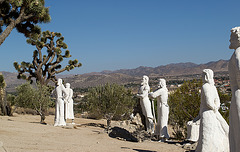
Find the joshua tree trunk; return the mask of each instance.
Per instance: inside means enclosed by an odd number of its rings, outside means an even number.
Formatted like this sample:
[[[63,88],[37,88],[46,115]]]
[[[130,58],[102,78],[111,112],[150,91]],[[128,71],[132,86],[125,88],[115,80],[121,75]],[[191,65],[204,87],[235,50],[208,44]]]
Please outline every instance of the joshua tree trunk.
[[[23,21],[23,17],[25,9],[23,8],[21,8],[20,12],[21,10],[21,12],[19,16],[16,20],[11,19],[11,21],[9,25],[7,27],[2,33],[0,36],[0,47],[1,45],[9,35],[13,29],[14,29],[16,25]],[[0,3],[2,3],[2,0],[0,0]]]
[[[9,35],[15,26],[14,21],[12,21],[0,36],[0,46],[2,44]]]

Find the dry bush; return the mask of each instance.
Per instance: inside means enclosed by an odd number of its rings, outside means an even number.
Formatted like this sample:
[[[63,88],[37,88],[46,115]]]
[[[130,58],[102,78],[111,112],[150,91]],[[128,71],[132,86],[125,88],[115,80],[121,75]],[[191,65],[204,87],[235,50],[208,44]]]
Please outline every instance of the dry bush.
[[[34,110],[30,108],[26,108],[18,107],[14,110],[15,113],[20,114],[28,114],[37,115],[37,112]]]

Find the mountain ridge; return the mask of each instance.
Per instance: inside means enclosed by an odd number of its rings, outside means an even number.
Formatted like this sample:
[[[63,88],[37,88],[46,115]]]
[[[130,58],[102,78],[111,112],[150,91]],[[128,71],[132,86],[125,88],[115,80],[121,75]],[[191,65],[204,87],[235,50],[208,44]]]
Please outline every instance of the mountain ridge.
[[[107,83],[111,83],[124,84],[140,81],[143,75],[146,75],[150,77],[162,77],[164,78],[170,76],[192,75],[197,74],[201,74],[203,69],[211,69],[215,72],[224,72],[228,71],[228,60],[219,60],[217,61],[212,61],[207,63],[201,64],[196,64],[191,62],[181,63],[173,63],[165,65],[161,65],[156,67],[152,67],[140,66],[134,69],[121,69],[112,71],[106,70],[100,72],[96,72],[81,74],[73,74],[61,75],[57,75],[58,78],[63,78],[64,81],[70,83],[73,88],[81,88],[94,87],[98,85],[102,85]],[[21,80],[17,79],[17,73],[2,71],[2,73],[4,76],[7,86],[6,90],[9,92],[13,92],[17,86],[26,82],[25,80]]]

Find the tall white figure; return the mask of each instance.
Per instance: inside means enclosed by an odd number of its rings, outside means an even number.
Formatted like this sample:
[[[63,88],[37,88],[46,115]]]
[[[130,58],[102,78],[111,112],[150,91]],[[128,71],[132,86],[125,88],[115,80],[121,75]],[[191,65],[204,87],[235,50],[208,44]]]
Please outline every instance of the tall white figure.
[[[169,136],[167,127],[168,123],[169,108],[168,103],[168,90],[166,86],[166,81],[165,79],[161,79],[160,78],[158,87],[159,89],[154,92],[151,92],[149,95],[154,98],[157,98],[157,114],[158,118],[157,121],[157,125],[156,125],[154,134],[162,138],[167,138],[168,140]]]
[[[236,27],[231,29],[230,45],[229,48],[235,50],[229,62],[228,67],[230,82],[232,94],[231,105],[230,104],[229,124],[229,131],[230,151],[233,152],[238,152],[240,149],[240,27]]]
[[[150,91],[150,88],[148,84],[149,79],[147,75],[146,77],[144,74],[142,81],[141,86],[137,95],[140,99],[140,103],[142,110],[142,112],[145,117],[146,125],[148,133],[149,132],[153,133],[154,129],[153,118],[151,106],[151,103],[149,99],[148,95]]]
[[[66,90],[63,84],[62,83],[62,79],[58,79],[57,86],[55,89],[56,93],[56,101],[55,105],[56,103],[55,112],[55,121],[54,126],[65,126],[66,124],[64,117],[64,98],[68,98],[68,95]]]
[[[74,119],[73,104],[73,98],[72,100],[73,95],[73,91],[70,87],[70,84],[68,83],[66,83],[66,89],[68,96],[69,97],[64,100],[66,100],[65,105],[65,119],[72,119],[72,124],[74,124]]]
[[[198,144],[196,150],[196,152],[229,152],[229,144],[228,139],[229,131],[229,127],[227,123],[223,117],[221,115],[218,110],[220,107],[220,101],[217,90],[214,84],[213,73],[214,72],[210,69],[204,69],[203,72],[203,81],[204,83],[201,90],[201,95],[200,116],[200,124],[199,137]]]

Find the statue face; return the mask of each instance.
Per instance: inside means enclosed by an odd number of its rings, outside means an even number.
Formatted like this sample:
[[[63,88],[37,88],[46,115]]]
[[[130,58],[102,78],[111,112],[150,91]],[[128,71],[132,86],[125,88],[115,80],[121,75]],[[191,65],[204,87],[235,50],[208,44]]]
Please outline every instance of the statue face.
[[[148,78],[145,76],[144,75],[142,81],[141,85],[147,84],[148,82]]]
[[[161,88],[165,86],[166,86],[166,81],[164,79],[160,79],[159,82],[159,83],[158,87]]]
[[[214,75],[214,74],[212,70],[210,69],[204,69],[202,75],[203,82],[206,83],[214,84],[214,77],[213,79]]]
[[[70,88],[70,84],[68,83],[66,83],[66,88]]]
[[[229,41],[230,43],[229,48],[232,49],[238,49],[236,48],[240,47],[240,41],[238,40],[239,38],[237,34],[233,33],[231,33],[230,40]]]
[[[58,81],[57,85],[62,85],[62,79],[59,78]]]

